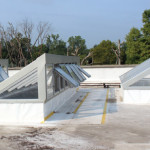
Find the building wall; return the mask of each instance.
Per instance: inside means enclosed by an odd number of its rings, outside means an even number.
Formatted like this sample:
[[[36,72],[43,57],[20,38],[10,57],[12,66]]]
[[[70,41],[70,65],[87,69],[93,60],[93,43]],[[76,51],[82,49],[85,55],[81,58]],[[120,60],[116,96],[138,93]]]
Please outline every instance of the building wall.
[[[0,103],[0,123],[28,123],[26,122],[31,123],[39,123],[43,120],[44,116],[43,111],[43,103]]]
[[[123,90],[123,102],[129,104],[150,104],[150,91],[148,90]]]
[[[122,67],[123,68],[119,67],[118,68],[116,67],[117,68],[107,66],[106,68],[104,67],[83,67],[85,66],[81,67],[91,75],[91,78],[86,78],[88,79],[84,81],[85,83],[88,82],[86,83],[92,82],[90,83],[94,82],[92,83],[97,82],[117,82],[121,83],[120,82],[119,76],[120,76],[126,72],[132,69],[133,68],[132,66]],[[9,75],[10,76],[11,76],[18,72],[20,70],[10,70],[8,71]]]
[[[94,83],[101,82],[116,83],[120,83],[120,81],[119,76],[120,76],[126,72],[132,69],[133,67],[117,68],[94,68],[90,67],[86,68],[83,67],[83,69],[91,75],[91,78],[86,78],[88,79],[83,82],[88,83]]]

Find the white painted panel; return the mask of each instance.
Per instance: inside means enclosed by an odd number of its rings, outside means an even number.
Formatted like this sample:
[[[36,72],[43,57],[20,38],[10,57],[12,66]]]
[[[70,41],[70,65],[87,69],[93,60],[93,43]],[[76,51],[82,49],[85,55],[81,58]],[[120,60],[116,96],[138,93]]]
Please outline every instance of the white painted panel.
[[[89,68],[84,68],[84,67],[82,68],[92,76],[90,78],[86,78],[88,79],[82,83],[92,83],[103,82],[101,83],[106,82],[107,82],[116,83],[114,82],[120,83],[120,79],[119,76],[120,76],[126,72],[132,69],[132,67],[126,68],[91,68],[93,67]]]
[[[150,91],[148,90],[124,90],[124,93],[123,102],[129,104],[150,104]]]
[[[43,116],[43,103],[12,103],[14,104],[10,103],[0,103],[0,122],[5,123],[23,123],[27,122],[31,123],[34,122],[39,123],[44,119]]]

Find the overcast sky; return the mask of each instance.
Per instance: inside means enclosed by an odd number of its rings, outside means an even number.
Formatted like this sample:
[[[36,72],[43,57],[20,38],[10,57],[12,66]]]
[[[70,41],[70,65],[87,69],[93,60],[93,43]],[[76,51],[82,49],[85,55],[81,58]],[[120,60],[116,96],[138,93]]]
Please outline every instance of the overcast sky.
[[[140,29],[142,26],[142,15],[143,11],[150,8],[150,0],[0,0],[1,7],[0,10],[0,23],[5,24],[9,22],[17,23],[27,19],[32,22],[36,24],[40,21],[49,22],[52,27],[52,33],[56,34],[58,33],[63,40],[67,41],[70,36],[75,36],[79,35],[86,40],[87,47],[90,48],[94,46],[95,44],[99,44],[102,40],[110,40],[116,42],[120,38],[122,42],[125,38],[125,37],[129,32],[132,27],[136,27]]]

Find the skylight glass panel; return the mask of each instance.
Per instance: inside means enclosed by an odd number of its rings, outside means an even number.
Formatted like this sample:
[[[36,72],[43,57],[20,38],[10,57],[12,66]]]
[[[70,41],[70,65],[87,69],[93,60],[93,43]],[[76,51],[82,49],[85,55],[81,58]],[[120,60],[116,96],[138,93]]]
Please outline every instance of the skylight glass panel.
[[[77,65],[76,65],[80,71],[88,77],[91,77],[91,75],[89,74],[79,66]]]
[[[80,70],[79,70],[75,64],[72,64],[72,65],[76,70],[80,76],[81,76],[83,80],[86,80],[85,76],[84,76]]]
[[[79,78],[77,76],[70,67],[70,65],[69,64],[65,64],[66,67],[72,78],[77,81],[80,82]]]
[[[59,67],[57,67],[56,66],[55,71],[59,73],[58,74],[70,83],[74,86],[77,87],[79,86],[79,83],[76,81],[69,75],[65,72]]]
[[[3,79],[4,80],[8,78],[8,76],[6,72],[4,71],[2,67],[0,67],[0,74]]]
[[[80,81],[81,83],[83,81],[82,77],[80,75],[73,66],[71,63],[69,66],[78,78]]]
[[[2,82],[4,80],[0,74],[0,82]]]

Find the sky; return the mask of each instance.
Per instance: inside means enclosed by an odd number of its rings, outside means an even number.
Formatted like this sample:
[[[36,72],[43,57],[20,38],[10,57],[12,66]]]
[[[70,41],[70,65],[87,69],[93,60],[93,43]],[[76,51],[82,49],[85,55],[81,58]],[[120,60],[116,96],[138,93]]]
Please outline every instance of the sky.
[[[48,22],[51,26],[50,34],[59,34],[61,39],[66,42],[70,36],[77,36],[79,35],[86,40],[86,44],[88,48],[92,48],[95,44],[99,44],[103,40],[110,40],[116,43],[120,38],[123,42],[126,36],[129,32],[132,27],[135,27],[139,29],[142,27],[142,14],[146,9],[150,9],[150,0],[0,0],[1,7],[0,10],[0,23],[3,25],[7,25],[9,21],[15,24],[27,19],[35,24],[41,21],[44,22]]]

